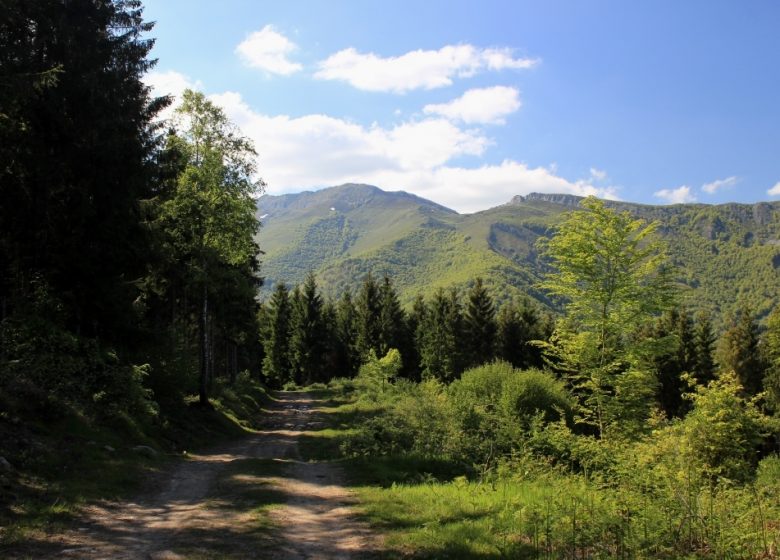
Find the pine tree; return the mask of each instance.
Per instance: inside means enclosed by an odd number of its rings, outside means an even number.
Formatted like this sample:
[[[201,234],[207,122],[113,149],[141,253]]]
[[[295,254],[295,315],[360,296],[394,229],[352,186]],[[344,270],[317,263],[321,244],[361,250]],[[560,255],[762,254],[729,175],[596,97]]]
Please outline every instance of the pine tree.
[[[464,337],[467,347],[466,363],[470,367],[487,363],[495,359],[496,338],[497,328],[494,303],[481,278],[477,278],[468,295],[468,299],[463,323]]]
[[[360,362],[359,353],[357,347],[357,314],[355,306],[352,300],[351,294],[348,290],[343,293],[336,307],[336,316],[335,320],[336,334],[338,344],[337,375],[345,377],[354,377],[357,373]]]
[[[323,377],[322,362],[324,351],[324,328],[322,315],[323,301],[317,290],[316,278],[313,273],[309,273],[302,288],[292,299],[293,305],[290,347],[291,360],[294,373],[294,380],[299,385],[307,385],[319,380]]]
[[[709,314],[705,312],[700,312],[696,317],[694,325],[694,363],[692,373],[698,385],[705,386],[715,378],[715,366],[713,356],[713,350],[716,340],[715,336],[713,332]]]
[[[546,341],[549,337],[549,333],[545,332],[545,327],[536,310],[526,298],[519,305],[512,301],[502,306],[498,314],[497,347],[497,353],[500,358],[510,363],[517,368],[524,369],[535,367],[542,367],[543,363],[541,349],[537,346],[530,343],[534,341]]]
[[[776,414],[780,414],[780,304],[774,308],[767,319],[766,328],[762,341],[764,350],[766,369],[763,382],[763,386],[767,393],[767,403],[772,411]]]
[[[413,303],[411,311],[408,315],[406,329],[409,340],[407,348],[407,355],[403,357],[404,361],[404,375],[408,378],[417,381],[421,379],[422,368],[421,359],[421,350],[423,346],[424,332],[427,310],[427,306],[422,295],[418,294]]]
[[[276,285],[272,296],[266,310],[266,327],[263,336],[263,344],[265,355],[263,362],[263,373],[270,384],[276,387],[281,387],[291,379],[290,348],[291,322],[291,308],[288,289],[285,284],[280,282]]]
[[[462,371],[462,349],[461,345],[462,319],[456,290],[445,293],[443,289],[439,288],[428,305],[421,331],[421,362],[424,377],[435,378],[444,381],[451,381],[457,378]]]
[[[723,335],[718,346],[717,355],[717,361],[721,372],[734,371],[743,387],[747,395],[755,395],[761,391],[764,369],[764,365],[759,354],[759,339],[758,326],[751,311],[742,306],[730,320],[730,326]]]
[[[389,277],[385,275],[379,289],[380,308],[379,319],[379,351],[378,356],[385,356],[390,349],[394,348],[400,351],[403,350],[404,340],[405,314],[401,306],[396,292]]]
[[[357,323],[357,346],[361,360],[366,360],[372,350],[376,356],[382,355],[380,345],[381,328],[380,319],[382,307],[382,300],[379,287],[370,272],[364,280],[356,301]]]

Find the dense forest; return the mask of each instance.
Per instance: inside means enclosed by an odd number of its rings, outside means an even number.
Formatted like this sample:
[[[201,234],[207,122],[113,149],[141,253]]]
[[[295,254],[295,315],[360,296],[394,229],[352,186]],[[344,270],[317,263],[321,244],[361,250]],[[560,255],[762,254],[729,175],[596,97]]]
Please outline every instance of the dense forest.
[[[593,198],[584,199],[529,249],[544,263],[545,275],[525,294],[487,284],[473,260],[462,283],[421,292],[404,306],[395,279],[380,266],[354,279],[360,288],[325,297],[312,270],[300,285],[277,280],[262,299],[262,238],[256,201],[263,189],[252,144],[204,94],[187,89],[169,122],[158,117],[174,100],[153,96],[142,78],[156,63],[148,57],[153,43],[138,0],[7,0],[0,25],[0,459],[20,472],[46,469],[29,445],[34,437],[73,417],[178,451],[182,436],[173,433],[212,409],[227,387],[234,394],[259,383],[273,390],[327,385],[350,400],[350,414],[361,419],[330,457],[426,461],[409,479],[431,473],[434,462],[447,462],[459,476],[420,487],[477,503],[474,484],[503,489],[501,506],[489,505],[484,534],[504,547],[500,555],[560,558],[763,558],[776,557],[780,534],[780,304],[761,291],[760,311],[748,297],[720,315],[684,306],[679,279],[685,276],[657,221],[646,220]],[[421,499],[410,486],[389,495],[397,504]],[[2,473],[2,496],[22,491]],[[16,515],[2,507],[0,519]],[[706,246],[694,258],[706,261]],[[46,472],[49,482],[63,472]],[[555,305],[542,307],[538,295]]]

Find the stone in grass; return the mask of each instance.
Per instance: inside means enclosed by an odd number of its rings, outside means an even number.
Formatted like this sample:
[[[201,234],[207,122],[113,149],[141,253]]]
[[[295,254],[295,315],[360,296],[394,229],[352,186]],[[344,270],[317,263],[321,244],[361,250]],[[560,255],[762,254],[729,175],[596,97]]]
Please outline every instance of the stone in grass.
[[[132,450],[144,456],[152,458],[157,457],[159,453],[154,449],[148,446],[144,445],[137,445],[132,448]]]

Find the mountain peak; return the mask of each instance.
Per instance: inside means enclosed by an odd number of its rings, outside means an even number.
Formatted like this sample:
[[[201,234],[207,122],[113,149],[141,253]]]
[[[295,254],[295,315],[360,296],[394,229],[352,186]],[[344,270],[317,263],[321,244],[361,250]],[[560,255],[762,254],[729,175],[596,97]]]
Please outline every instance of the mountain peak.
[[[583,199],[584,197],[574,195],[558,193],[537,193],[533,192],[525,196],[517,195],[508,203],[514,205],[529,201],[537,201],[557,204],[569,207],[577,207]]]

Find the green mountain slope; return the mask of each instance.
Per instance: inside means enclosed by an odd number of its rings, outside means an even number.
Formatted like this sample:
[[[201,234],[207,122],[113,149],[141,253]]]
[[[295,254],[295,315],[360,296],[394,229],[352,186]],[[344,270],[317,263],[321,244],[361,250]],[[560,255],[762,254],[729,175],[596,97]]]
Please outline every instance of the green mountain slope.
[[[354,290],[370,270],[375,276],[390,274],[406,304],[418,294],[429,295],[439,287],[464,287],[477,276],[482,276],[499,300],[526,293],[545,304],[550,302],[534,287],[546,269],[534,246],[539,236],[550,235],[563,213],[577,208],[580,198],[568,195],[533,194],[515,198],[507,204],[470,215],[460,215],[437,204],[403,192],[386,192],[371,186],[349,184],[313,192],[260,198],[258,205],[263,224],[257,239],[264,251],[263,268],[267,290],[280,280],[290,284],[300,283],[310,270],[316,273],[325,294],[335,296],[348,287]],[[698,204],[655,206],[614,202],[610,205],[648,220],[659,220],[661,234],[667,239],[683,298],[693,310],[706,309],[718,316],[723,316],[742,303],[750,304],[758,314],[766,314],[780,298],[780,202],[710,206]]]

